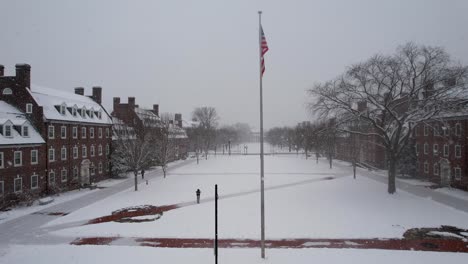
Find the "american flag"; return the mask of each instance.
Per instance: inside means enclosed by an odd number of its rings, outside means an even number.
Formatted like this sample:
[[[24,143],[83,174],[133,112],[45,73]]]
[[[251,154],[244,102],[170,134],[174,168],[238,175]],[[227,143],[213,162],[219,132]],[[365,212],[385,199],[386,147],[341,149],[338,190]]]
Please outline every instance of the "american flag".
[[[261,41],[260,45],[261,47],[261,75],[263,78],[263,74],[265,70],[264,55],[269,49],[268,48],[267,42],[263,31],[263,29],[260,25]]]

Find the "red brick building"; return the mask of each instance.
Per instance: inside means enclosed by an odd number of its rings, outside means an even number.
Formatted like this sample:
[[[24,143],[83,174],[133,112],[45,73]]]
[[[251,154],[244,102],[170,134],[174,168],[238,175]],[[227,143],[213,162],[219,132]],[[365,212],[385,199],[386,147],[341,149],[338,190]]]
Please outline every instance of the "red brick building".
[[[33,195],[37,195],[45,190],[46,177],[45,164],[42,160],[45,160],[45,141],[28,120],[26,115],[13,106],[3,101],[0,101],[0,208],[3,201],[15,200],[22,194],[29,193]],[[2,94],[4,92],[9,93],[9,90],[1,90]]]
[[[416,151],[418,159],[418,176],[444,186],[450,186],[466,190],[468,190],[468,157],[467,153],[468,139],[468,114],[459,113],[446,117],[442,118],[438,121],[429,122],[419,125],[415,129],[414,134],[416,141]]]
[[[84,88],[75,88],[75,93],[72,93],[31,85],[30,66],[26,64],[16,64],[16,76],[6,76],[0,77],[0,99],[16,107],[21,111],[25,112],[27,117],[36,128],[45,141],[45,152],[40,153],[44,159],[46,175],[46,190],[51,191],[57,191],[71,189],[98,181],[109,176],[108,167],[109,160],[108,155],[110,151],[112,120],[110,116],[101,105],[102,87],[93,87],[91,96],[84,96]]]

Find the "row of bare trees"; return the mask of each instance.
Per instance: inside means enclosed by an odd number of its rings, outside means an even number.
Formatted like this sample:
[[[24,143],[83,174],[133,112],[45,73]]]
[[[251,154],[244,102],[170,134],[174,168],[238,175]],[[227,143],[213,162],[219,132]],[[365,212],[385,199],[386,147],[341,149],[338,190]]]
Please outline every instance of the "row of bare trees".
[[[388,171],[388,193],[392,194],[396,192],[395,178],[398,165],[411,139],[412,132],[417,125],[437,119],[467,104],[467,79],[468,68],[452,60],[449,55],[444,49],[439,47],[420,46],[409,43],[398,48],[393,55],[376,55],[365,61],[351,66],[342,74],[335,78],[326,82],[317,84],[309,91],[312,99],[310,111],[320,120],[335,120],[334,126],[336,130],[354,135],[371,136],[378,138],[378,144],[385,148]],[[367,129],[362,129],[357,126],[350,125],[357,123],[365,125]]]

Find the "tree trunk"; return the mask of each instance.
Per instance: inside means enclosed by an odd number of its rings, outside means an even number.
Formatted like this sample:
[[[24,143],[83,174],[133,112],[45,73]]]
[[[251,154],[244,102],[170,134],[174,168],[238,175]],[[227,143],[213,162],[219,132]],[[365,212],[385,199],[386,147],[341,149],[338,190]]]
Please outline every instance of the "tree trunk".
[[[353,161],[353,178],[356,179],[356,161]]]
[[[332,169],[332,156],[330,152],[329,157],[329,161],[330,169]]]
[[[308,158],[308,153],[307,148],[305,149],[306,161]]]
[[[396,191],[396,182],[395,184],[396,170],[397,160],[394,158],[390,158],[389,162],[388,179],[388,193],[390,194],[394,194]]]
[[[138,176],[137,178],[138,171],[136,170],[135,169],[134,174],[135,189],[135,191],[138,191]]]
[[[163,177],[166,178],[166,170],[167,170],[166,166],[163,166],[162,171],[163,169]]]

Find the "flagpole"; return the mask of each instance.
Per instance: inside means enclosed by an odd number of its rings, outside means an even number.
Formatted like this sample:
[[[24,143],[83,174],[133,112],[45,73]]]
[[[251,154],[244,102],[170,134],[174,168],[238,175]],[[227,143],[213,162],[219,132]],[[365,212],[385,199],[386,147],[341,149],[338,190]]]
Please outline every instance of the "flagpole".
[[[262,78],[262,42],[261,17],[262,11],[258,11],[259,17],[259,70],[260,102],[260,145],[261,143],[260,150],[260,171],[261,201],[261,258],[265,259],[265,215],[264,194],[264,148],[263,139],[264,141],[263,134],[263,101]]]

